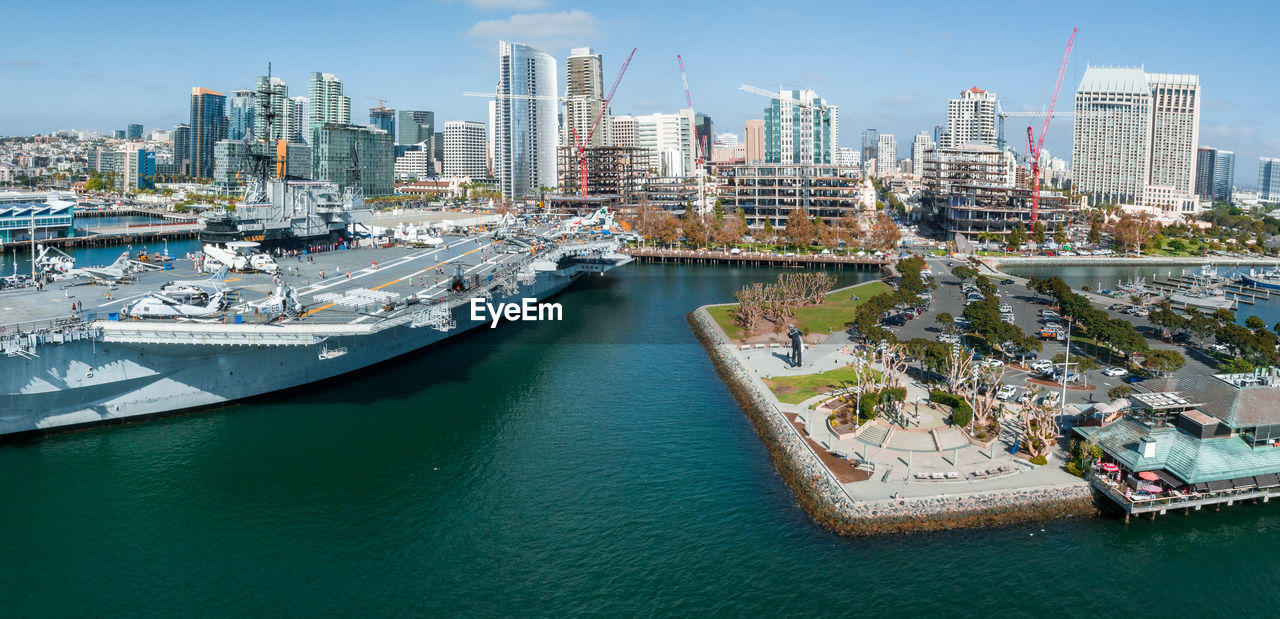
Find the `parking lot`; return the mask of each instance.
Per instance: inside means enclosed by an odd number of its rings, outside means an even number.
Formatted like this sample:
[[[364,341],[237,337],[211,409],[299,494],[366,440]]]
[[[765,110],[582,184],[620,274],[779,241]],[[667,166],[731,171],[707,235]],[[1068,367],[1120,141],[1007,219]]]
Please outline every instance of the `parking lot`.
[[[944,329],[935,316],[945,311],[958,319],[963,312],[965,299],[958,279],[951,274],[952,268],[960,262],[930,256],[927,261],[937,286],[932,292],[932,303],[924,313],[900,327],[889,327],[901,341],[922,338],[936,341]],[[1010,276],[988,274],[988,279],[996,286],[1000,302],[1009,304],[1016,325],[1026,334],[1035,335],[1043,323],[1038,312],[1049,307],[1046,298],[1037,296],[1025,286],[1026,280]],[[1122,300],[1086,295],[1111,316],[1129,321],[1145,336],[1152,347],[1177,350],[1187,358],[1187,364],[1174,374],[1181,375],[1201,375],[1214,373],[1216,365],[1213,359],[1201,352],[1182,345],[1167,343],[1154,338],[1158,330],[1146,319],[1107,309]],[[1103,375],[1108,361],[1105,357],[1098,360],[1100,368],[1082,373],[1083,382],[1068,384],[1065,403],[1072,404],[1110,401],[1106,394],[1111,387],[1124,383],[1127,378]],[[1048,387],[1030,382],[1029,378],[1035,377],[1033,372],[1008,363],[1003,383],[1016,387],[1020,396],[1029,386],[1048,391]],[[1038,359],[1047,360],[1066,351],[1066,342],[1043,339],[1043,350],[1036,353]],[[1072,389],[1086,384],[1093,389]],[[1073,347],[1071,353],[1073,357],[1080,353]]]

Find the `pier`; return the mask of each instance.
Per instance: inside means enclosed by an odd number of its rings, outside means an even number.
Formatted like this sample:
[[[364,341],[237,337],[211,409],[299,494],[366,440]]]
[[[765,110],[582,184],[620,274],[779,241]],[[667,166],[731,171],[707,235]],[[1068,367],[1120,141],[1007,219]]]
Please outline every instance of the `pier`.
[[[734,253],[721,251],[645,248],[632,248],[621,249],[621,253],[631,256],[637,261],[685,264],[724,264],[766,266],[788,266],[792,267],[816,265],[822,266],[879,268],[889,266],[894,262],[887,257],[838,255],[832,254],[785,255],[762,252],[746,252]]]
[[[1252,479],[1247,483],[1236,480],[1229,482],[1211,482],[1199,491],[1181,491],[1163,496],[1137,495],[1127,495],[1122,485],[1097,474],[1092,474],[1089,479],[1093,487],[1112,501],[1124,511],[1126,523],[1130,516],[1148,514],[1153,518],[1158,514],[1163,516],[1170,510],[1198,511],[1207,506],[1217,509],[1224,505],[1231,506],[1238,502],[1252,501],[1266,504],[1273,496],[1280,496],[1280,481],[1274,474]]]

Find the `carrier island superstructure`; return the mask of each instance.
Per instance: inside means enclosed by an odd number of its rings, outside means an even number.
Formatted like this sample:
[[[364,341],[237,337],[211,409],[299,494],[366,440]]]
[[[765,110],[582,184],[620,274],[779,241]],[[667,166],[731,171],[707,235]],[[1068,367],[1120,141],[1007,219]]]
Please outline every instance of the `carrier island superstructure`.
[[[278,269],[212,274],[196,258],[173,261],[173,270],[132,272],[112,289],[99,285],[72,285],[59,282],[0,294],[0,349],[0,436],[109,423],[225,403],[328,379],[421,349],[489,321],[473,319],[472,298],[495,305],[550,298],[587,273],[602,273],[630,261],[617,251],[619,242],[607,235],[567,234],[551,225],[444,237],[433,247],[385,247],[328,251],[278,259]],[[155,308],[167,309],[174,315],[156,318]]]

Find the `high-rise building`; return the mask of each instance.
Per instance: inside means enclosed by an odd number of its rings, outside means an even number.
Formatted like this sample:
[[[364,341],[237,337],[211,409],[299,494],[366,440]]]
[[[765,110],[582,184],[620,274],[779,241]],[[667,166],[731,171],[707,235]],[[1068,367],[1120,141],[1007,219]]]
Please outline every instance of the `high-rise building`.
[[[432,158],[425,142],[413,145],[396,157],[394,165],[395,178],[403,180],[425,180],[436,176]]]
[[[127,139],[137,140],[142,138],[143,130],[143,125],[139,124],[128,124],[126,134]]]
[[[240,140],[254,136],[256,108],[256,94],[254,90],[235,90],[229,103],[228,116],[228,129],[227,138],[231,140]]]
[[[1087,67],[1076,94],[1073,151],[1073,182],[1075,189],[1087,194],[1092,205],[1108,203],[1149,207],[1166,214],[1179,216],[1195,212],[1196,173],[1200,89],[1195,75],[1149,74],[1138,68]]]
[[[611,145],[607,137],[609,124],[603,117],[592,133],[592,124],[604,109],[604,99],[602,69],[602,57],[591,48],[573,48],[566,62],[567,74],[566,95],[564,110],[564,122],[561,133],[561,144],[567,146],[581,145],[588,148]]]
[[[310,139],[309,132],[306,130],[309,98],[304,96],[291,97],[289,103],[288,112],[285,117],[286,134],[292,143],[305,143]]]
[[[698,150],[696,151],[704,161],[708,161],[712,158],[710,150],[713,141],[712,137],[714,129],[713,121],[709,115],[699,112],[695,114],[696,144]]]
[[[686,109],[674,114],[659,113],[641,116],[614,116],[615,146],[644,148],[648,150],[659,175],[673,177],[682,177],[693,174],[695,166],[694,144],[695,116],[692,110]]]
[[[946,147],[960,146],[971,143],[980,143],[997,147],[997,132],[995,111],[997,98],[995,94],[978,88],[975,86],[962,92],[959,98],[950,100],[948,107],[948,142],[941,146]]]
[[[922,176],[924,172],[924,165],[927,158],[931,156],[936,147],[928,131],[922,131],[917,134],[913,140],[911,157],[913,169],[911,173]]]
[[[754,119],[746,121],[745,126],[746,164],[752,164],[763,163],[765,155],[764,146],[764,119]]]
[[[340,79],[333,74],[327,73],[313,72],[310,77],[308,105],[309,104],[308,134],[312,134],[324,124],[334,124],[345,125],[350,123],[350,98],[343,94],[343,85]]]
[[[243,187],[246,180],[252,173],[247,145],[243,140],[228,139],[219,141],[215,144],[214,155],[215,162],[213,178],[213,184],[221,190],[229,192]]]
[[[1235,155],[1233,151],[1218,150],[1214,168],[1214,200],[1230,203],[1233,198]]]
[[[213,150],[215,142],[226,138],[225,94],[195,86],[192,90],[190,112],[191,143],[190,148],[190,176],[204,178],[212,178],[214,165]]]
[[[369,109],[369,124],[385,131],[392,136],[396,136],[395,125],[395,110],[381,105],[378,107]]]
[[[1073,184],[1078,191],[1089,194],[1090,204],[1137,204],[1142,198],[1150,165],[1151,95],[1143,69],[1088,67],[1076,92],[1073,144]]]
[[[192,133],[190,126],[186,124],[177,124],[173,131],[173,151],[172,164],[178,176],[191,176]]]
[[[1146,75],[1152,98],[1152,127],[1151,166],[1147,184],[1169,187],[1175,191],[1189,195],[1194,192],[1196,156],[1201,95],[1197,75],[1150,73]]]
[[[765,163],[810,164],[833,164],[838,146],[838,108],[827,104],[811,89],[781,91],[764,112],[764,159]]]
[[[134,146],[125,149],[123,159],[123,169],[121,173],[121,180],[126,190],[141,189],[154,189],[154,177],[156,173],[156,167],[155,152]]]
[[[434,112],[430,111],[408,110],[400,110],[397,127],[396,142],[403,147],[407,147],[424,142],[430,142],[434,134]]]
[[[499,76],[495,91],[499,96],[496,101],[494,169],[503,197],[513,199],[538,193],[542,187],[555,187],[557,183],[557,111],[554,101],[558,94],[556,64],[554,58],[545,52],[523,44],[499,41]],[[527,95],[534,98],[511,98],[503,95]]]
[[[861,133],[862,148],[861,159],[864,164],[877,158],[877,150],[879,133],[877,129],[866,129]]]
[[[254,108],[253,117],[255,121],[252,137],[257,141],[267,140],[274,141],[292,139],[290,124],[293,108],[286,82],[278,77],[259,76],[256,80],[256,90],[253,98]],[[267,136],[267,127],[268,109],[270,114],[270,134]]]
[[[893,134],[879,134],[876,149],[877,153],[876,162],[876,176],[883,176],[897,172],[898,159],[897,158],[897,145],[896,140]]]
[[[1260,157],[1259,162],[1258,191],[1260,200],[1266,202],[1280,202],[1280,158]]]
[[[1199,147],[1197,151],[1195,192],[1202,200],[1230,202],[1232,198],[1235,156],[1233,152],[1209,147]]]
[[[443,128],[443,176],[469,177],[474,179],[487,177],[486,153],[486,128],[484,123],[471,121],[456,120],[445,122]]]
[[[127,136],[126,130],[113,130],[113,137],[116,139],[126,139],[126,134]]]
[[[442,168],[444,155],[444,135],[443,131],[438,131],[433,133],[430,145],[430,153],[433,159],[434,165],[436,172],[440,172]]]
[[[610,119],[611,131],[613,139],[613,146],[622,147],[632,147],[636,146],[637,125],[635,117],[631,116],[612,116]]]
[[[312,131],[315,140],[311,147],[311,174],[314,179],[335,182],[344,188],[354,185],[358,175],[360,188],[365,196],[389,195],[394,192],[394,145],[390,134],[377,128],[335,123],[326,123]],[[351,157],[353,148],[358,162],[353,162]]]

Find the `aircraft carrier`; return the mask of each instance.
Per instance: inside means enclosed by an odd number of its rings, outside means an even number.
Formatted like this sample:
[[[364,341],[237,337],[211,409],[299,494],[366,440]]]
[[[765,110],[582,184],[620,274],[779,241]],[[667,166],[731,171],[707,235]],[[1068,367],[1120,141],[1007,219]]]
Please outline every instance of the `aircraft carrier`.
[[[0,436],[117,422],[188,409],[208,407],[328,379],[432,345],[491,321],[472,319],[472,298],[493,304],[548,299],[584,275],[608,271],[631,260],[617,252],[618,242],[608,235],[571,234],[545,227],[444,237],[433,247],[400,246],[329,251],[276,259],[274,269],[256,263],[245,272],[221,272],[210,276],[201,256],[173,261],[171,270],[143,269],[107,283],[99,270],[92,285],[72,285],[73,281],[56,281],[37,287],[0,291],[0,368]]]

